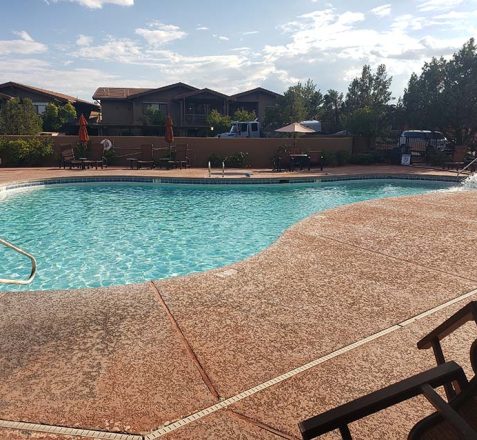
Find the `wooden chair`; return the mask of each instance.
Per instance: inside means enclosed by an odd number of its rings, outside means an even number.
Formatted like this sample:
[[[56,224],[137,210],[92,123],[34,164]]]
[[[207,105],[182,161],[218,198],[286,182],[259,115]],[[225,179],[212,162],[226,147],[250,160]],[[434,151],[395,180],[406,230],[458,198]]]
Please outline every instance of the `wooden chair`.
[[[438,366],[326,412],[303,421],[298,424],[303,439],[312,439],[335,429],[340,431],[343,440],[351,440],[352,438],[348,425],[355,421],[418,395],[423,395],[434,407],[437,411],[417,423],[408,435],[408,440],[477,440],[477,375],[468,382],[461,367],[454,362],[446,362],[441,348],[440,341],[467,322],[474,321],[477,325],[477,302],[474,301],[465,306],[417,343],[419,349],[433,348]],[[472,345],[470,352],[472,367],[477,374],[477,338]],[[447,403],[433,388],[444,386],[448,401]]]
[[[166,147],[159,147],[154,149],[153,156],[154,165],[158,168],[163,168],[170,169],[174,167],[175,165],[173,157],[174,155],[174,147],[164,146]]]
[[[77,159],[76,159],[73,147],[69,145],[61,150],[61,155],[60,159],[59,168],[63,167],[65,170],[67,165],[68,165],[70,170],[74,167],[80,168],[84,168],[85,166],[84,161]]]
[[[177,169],[178,166],[180,169],[185,168],[190,168],[189,148],[189,144],[178,144],[175,148],[175,152],[174,157],[172,160],[174,161],[174,165]]]

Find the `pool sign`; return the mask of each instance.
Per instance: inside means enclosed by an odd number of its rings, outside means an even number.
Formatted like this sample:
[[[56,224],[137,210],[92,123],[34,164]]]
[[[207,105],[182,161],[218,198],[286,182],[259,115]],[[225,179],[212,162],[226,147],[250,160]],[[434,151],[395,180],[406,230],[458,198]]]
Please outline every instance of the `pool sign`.
[[[402,154],[401,161],[401,165],[406,166],[410,166],[411,164],[411,155],[409,154]]]

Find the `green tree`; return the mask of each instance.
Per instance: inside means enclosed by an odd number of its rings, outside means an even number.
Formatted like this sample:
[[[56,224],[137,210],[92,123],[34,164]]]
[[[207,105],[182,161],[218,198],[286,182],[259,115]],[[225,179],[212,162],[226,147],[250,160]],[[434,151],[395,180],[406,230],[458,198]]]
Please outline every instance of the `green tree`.
[[[219,134],[225,132],[229,130],[231,125],[231,118],[227,115],[223,115],[214,108],[207,116],[207,122],[211,128],[213,126],[214,133]]]
[[[43,131],[56,131],[60,130],[63,125],[76,119],[77,114],[75,109],[73,105],[68,102],[63,106],[59,106],[53,102],[49,102],[44,113],[42,116],[43,120]]]
[[[318,118],[321,122],[323,132],[332,133],[342,130],[343,126],[343,111],[344,105],[343,98],[343,94],[335,90],[331,89],[323,96],[323,103]]]
[[[346,114],[346,120],[345,127],[354,134],[371,137],[373,137],[383,134],[389,127],[389,121],[392,108],[389,104],[391,97],[390,87],[392,81],[392,77],[388,77],[385,65],[383,64],[378,66],[376,73],[373,74],[371,67],[368,65],[363,66],[361,77],[353,79],[349,87],[344,105]]]
[[[144,121],[146,125],[164,126],[165,124],[166,119],[164,114],[159,110],[150,108],[147,108],[144,112]]]
[[[316,119],[320,112],[320,108],[323,102],[323,97],[320,91],[316,89],[316,86],[312,80],[308,79],[304,85],[300,82],[296,85],[289,87],[282,97],[279,97],[275,106],[267,109],[265,116],[264,124],[267,129],[274,129],[287,124],[305,120]]]
[[[348,89],[345,102],[346,111],[350,114],[356,110],[368,107],[377,110],[387,105],[391,99],[390,85],[391,87],[392,77],[388,77],[385,65],[383,64],[378,66],[376,73],[374,75],[369,65],[364,65],[360,77],[353,79]]]
[[[74,121],[77,117],[77,113],[76,110],[73,105],[69,102],[67,102],[67,103],[59,108],[58,116],[62,125],[66,123]]]
[[[232,120],[245,122],[246,121],[254,121],[257,117],[254,111],[250,112],[246,110],[242,109],[237,109],[234,113],[232,117]]]
[[[0,112],[0,134],[15,135],[31,135],[38,134],[42,129],[42,119],[37,113],[30,99],[15,98],[8,101],[2,108]]]

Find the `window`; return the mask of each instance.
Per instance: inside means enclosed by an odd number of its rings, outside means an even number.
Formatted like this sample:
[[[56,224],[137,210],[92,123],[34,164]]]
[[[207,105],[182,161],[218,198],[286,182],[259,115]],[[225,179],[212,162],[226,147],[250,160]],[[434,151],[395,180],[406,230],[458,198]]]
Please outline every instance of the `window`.
[[[41,115],[44,113],[45,113],[48,103],[34,102],[33,101],[33,106],[34,106],[37,113],[37,114]]]
[[[256,123],[252,123],[251,126],[251,131],[254,132],[258,131],[258,124]]]
[[[167,103],[161,102],[151,102],[149,103],[144,103],[144,112],[149,111],[147,110],[159,111],[164,115],[168,115],[168,107]]]
[[[246,123],[241,123],[240,126],[240,131],[243,132],[247,132],[248,128],[248,124]]]

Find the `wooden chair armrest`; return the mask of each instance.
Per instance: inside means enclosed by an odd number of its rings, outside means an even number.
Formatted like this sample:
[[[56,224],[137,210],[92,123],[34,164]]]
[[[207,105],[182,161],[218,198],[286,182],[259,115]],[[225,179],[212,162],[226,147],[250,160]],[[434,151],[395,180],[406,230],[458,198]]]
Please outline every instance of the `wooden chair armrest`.
[[[465,306],[441,324],[418,342],[416,346],[420,349],[427,349],[432,347],[434,342],[441,340],[472,319],[477,323],[477,301],[472,301]]]
[[[463,388],[467,383],[467,379],[461,367],[454,362],[448,362],[391,385],[321,414],[305,420],[299,423],[299,428],[303,439],[312,439],[335,429],[340,429],[344,439],[351,438],[347,425],[355,421],[423,393],[422,387],[427,384],[435,388],[456,380]]]

